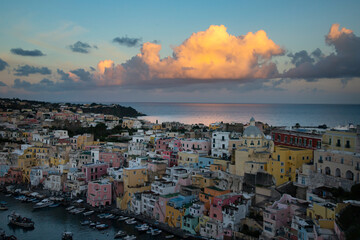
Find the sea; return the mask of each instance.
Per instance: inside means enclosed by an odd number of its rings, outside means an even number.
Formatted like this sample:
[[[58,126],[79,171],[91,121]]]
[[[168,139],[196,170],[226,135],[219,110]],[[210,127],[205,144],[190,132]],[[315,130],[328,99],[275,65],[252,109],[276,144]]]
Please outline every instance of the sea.
[[[360,125],[360,105],[350,104],[249,104],[227,103],[175,103],[153,102],[121,102],[120,105],[133,107],[138,111],[147,115],[141,118],[154,122],[158,121],[160,123],[170,121],[175,121],[187,124],[191,124],[202,123],[206,125],[217,122],[232,123],[230,122],[245,123],[249,122],[250,118],[254,117],[256,121],[260,121],[273,126],[293,126],[298,123],[302,126],[317,126],[325,124],[329,127],[346,126],[350,124],[356,125]]]

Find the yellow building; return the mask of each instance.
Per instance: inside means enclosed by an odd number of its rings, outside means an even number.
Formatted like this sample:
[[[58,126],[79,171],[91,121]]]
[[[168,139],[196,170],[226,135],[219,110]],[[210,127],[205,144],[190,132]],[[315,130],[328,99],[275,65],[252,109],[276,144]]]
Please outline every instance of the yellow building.
[[[311,162],[313,158],[313,150],[291,147],[279,146],[275,146],[274,152],[272,153],[272,157],[269,161],[267,165],[267,172],[273,176],[275,180],[277,186],[282,184],[288,181],[296,181],[296,169],[301,168],[303,164]]]
[[[181,166],[193,167],[198,166],[199,158],[199,154],[194,152],[190,152],[182,151],[183,152],[178,152],[178,165]]]
[[[208,187],[215,186],[216,183],[215,178],[210,175],[211,174],[205,173],[202,174],[200,173],[197,174],[192,176],[192,185],[199,188],[203,188]]]
[[[49,165],[49,159],[50,147],[34,146],[30,147],[25,150],[23,155],[19,156],[18,161],[18,166],[23,172],[23,181],[29,181],[30,179],[30,172],[32,167],[40,166]]]
[[[246,174],[255,174],[258,172],[265,172],[267,168],[267,164],[270,156],[274,149],[274,145],[273,141],[267,138],[255,124],[255,119],[251,117],[249,126],[245,128],[242,138],[240,138],[236,146],[236,150],[234,150],[234,156],[231,163],[229,167],[229,172],[236,175],[240,176],[244,176]]]
[[[222,124],[218,122],[214,123],[209,124],[209,129],[210,131],[214,131],[222,128]]]
[[[334,229],[334,223],[336,214],[338,214],[342,209],[348,205],[348,204],[344,203],[340,203],[336,204],[328,202],[318,203],[314,202],[312,207],[308,208],[307,211],[307,217],[308,217],[314,220],[317,220],[321,228],[332,229]]]
[[[147,168],[145,167],[135,167],[131,168],[124,168],[123,172],[124,190],[124,194],[122,198],[118,200],[118,207],[123,210],[127,209],[130,203],[134,193],[140,192],[149,191],[151,190],[151,186],[148,182],[148,177]]]
[[[180,208],[176,208],[168,203],[166,206],[166,208],[165,223],[166,223],[171,227],[181,228],[182,224],[182,220],[185,215],[189,205],[187,207],[186,205]]]
[[[84,149],[85,146],[93,145],[94,143],[94,136],[91,134],[84,134],[82,135],[78,135],[73,137],[76,138],[76,145],[77,149]]]
[[[356,152],[356,150],[360,143],[356,132],[348,131],[344,131],[332,130],[330,131],[326,131],[322,138],[322,148],[328,150],[335,150],[351,152]]]

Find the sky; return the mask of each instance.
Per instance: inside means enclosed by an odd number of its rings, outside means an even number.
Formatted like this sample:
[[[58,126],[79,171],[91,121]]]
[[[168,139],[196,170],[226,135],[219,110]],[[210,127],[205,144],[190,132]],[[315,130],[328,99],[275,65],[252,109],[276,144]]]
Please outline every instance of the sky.
[[[291,103],[360,104],[360,1],[333,1],[329,0],[309,1],[185,1],[24,1],[3,1],[0,11],[0,96],[4,97],[62,102],[205,102],[218,103]]]

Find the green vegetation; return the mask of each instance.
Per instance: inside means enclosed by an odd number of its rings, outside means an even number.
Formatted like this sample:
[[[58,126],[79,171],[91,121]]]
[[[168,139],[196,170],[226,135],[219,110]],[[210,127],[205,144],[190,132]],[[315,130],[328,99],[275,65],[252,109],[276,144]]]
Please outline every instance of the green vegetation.
[[[353,185],[350,192],[345,191],[342,187],[336,189],[334,188],[331,192],[334,198],[335,198],[340,202],[344,200],[360,200],[360,184],[357,184]]]

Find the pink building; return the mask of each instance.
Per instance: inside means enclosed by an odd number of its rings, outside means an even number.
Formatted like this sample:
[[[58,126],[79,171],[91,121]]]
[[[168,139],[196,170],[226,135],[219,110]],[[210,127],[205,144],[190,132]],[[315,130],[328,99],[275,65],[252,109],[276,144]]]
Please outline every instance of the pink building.
[[[168,167],[177,166],[177,155],[172,151],[165,151],[161,152],[161,158],[168,161]]]
[[[99,154],[99,158],[100,162],[103,162],[109,164],[110,167],[113,167],[118,168],[123,166],[125,159],[121,152],[100,152]]]
[[[241,199],[242,195],[234,193],[230,193],[222,195],[215,197],[214,196],[213,202],[210,207],[210,217],[221,222],[223,221],[223,213],[222,215],[223,206],[231,204],[233,204],[240,199]]]
[[[93,182],[89,182],[88,185],[87,199],[87,203],[94,207],[97,206],[104,206],[111,205],[112,199],[112,190],[111,183],[110,183],[106,181],[95,181]]]
[[[23,179],[22,174],[22,172],[20,168],[12,167],[11,166],[3,176],[0,176],[0,185],[11,184],[21,184]]]
[[[169,144],[169,148],[174,152],[177,152],[181,150],[181,140],[177,139],[174,138]]]
[[[161,151],[168,150],[169,146],[169,144],[172,140],[172,138],[160,138],[156,140],[155,150],[160,152]]]
[[[184,151],[195,151],[199,153],[208,154],[211,149],[211,144],[210,139],[183,139],[185,140],[181,140],[181,150]]]
[[[308,205],[308,202],[293,197],[287,194],[283,194],[279,200],[274,202],[271,206],[267,207],[263,213],[263,233],[269,237],[273,237],[276,235],[276,231],[281,227],[291,227],[292,218],[298,212],[305,212]]]
[[[96,164],[90,163],[92,164],[84,164],[82,167],[82,171],[85,175],[85,179],[87,183],[88,182],[96,180],[107,174],[108,163],[102,163]]]

